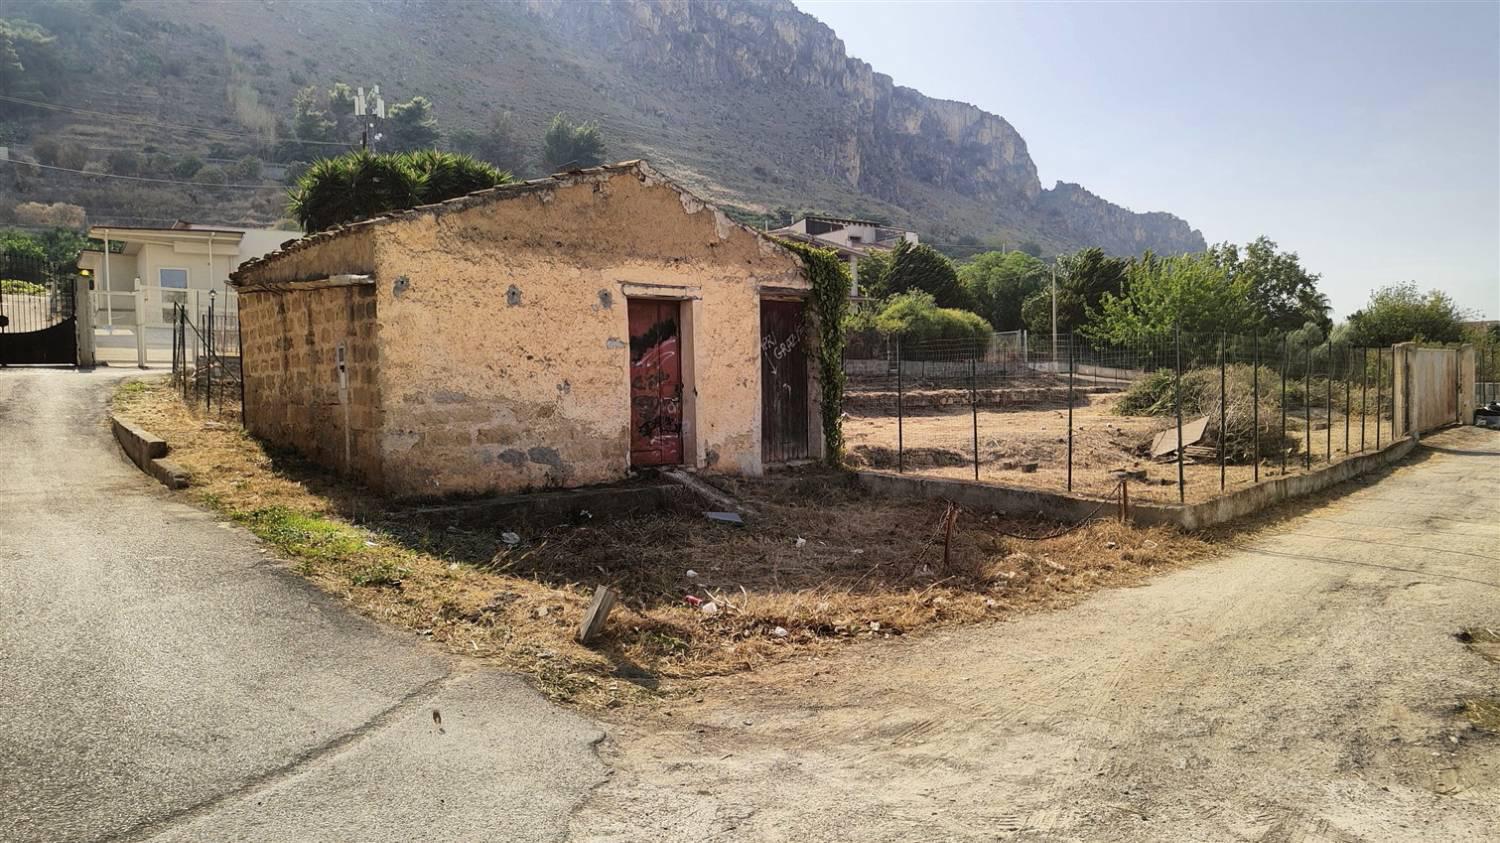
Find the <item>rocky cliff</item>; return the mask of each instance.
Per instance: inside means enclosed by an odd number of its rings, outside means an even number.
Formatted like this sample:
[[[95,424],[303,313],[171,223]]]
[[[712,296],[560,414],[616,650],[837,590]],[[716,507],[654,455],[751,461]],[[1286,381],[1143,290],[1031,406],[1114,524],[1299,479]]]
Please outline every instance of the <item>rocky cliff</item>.
[[[795,154],[778,161],[837,181],[843,186],[914,213],[913,225],[921,223],[921,206],[955,196],[995,212],[988,228],[1007,229],[1015,236],[1035,236],[1059,246],[1098,245],[1126,255],[1148,248],[1163,252],[1202,250],[1204,237],[1171,213],[1134,213],[1065,182],[1044,191],[1024,139],[1005,119],[965,103],[935,99],[898,84],[863,61],[848,56],[836,33],[785,0],[739,3],[695,3],[664,0],[624,0],[580,6],[564,0],[530,0],[528,10],[568,39],[586,42],[627,71],[695,88],[738,103],[746,89],[773,92],[785,111],[802,111],[784,127],[776,118],[741,127],[745,136],[779,139]],[[809,122],[821,129],[814,137],[785,130]]]
[[[557,112],[601,124],[613,159],[643,157],[717,203],[768,216],[806,210],[875,217],[916,230],[939,245],[1034,241],[1050,253],[1097,244],[1120,254],[1201,250],[1204,238],[1171,214],[1135,214],[1068,183],[1043,190],[1024,138],[1003,118],[964,103],[929,98],[849,56],[836,33],[785,0],[606,0],[526,0],[520,3],[456,3],[449,0],[368,0],[359,4],[256,0],[229,3],[135,0],[127,5],[21,4],[17,11],[51,30],[64,54],[79,57],[59,96],[69,107],[122,115],[118,122],[58,109],[26,111],[0,135],[24,155],[40,139],[77,143],[100,169],[110,153],[137,154],[145,161],[197,157],[221,167],[247,156],[290,165],[340,149],[288,141],[293,97],[305,86],[381,84],[390,102],[421,94],[431,99],[443,130],[483,128],[497,112],[509,112],[523,145],[521,176],[540,173],[539,138]],[[135,224],[176,217],[265,224],[281,213],[286,193],[273,182],[263,189],[222,191],[47,172],[17,183],[0,183],[0,215],[9,190],[28,200],[80,202],[94,220]],[[142,130],[159,123],[173,130]]]

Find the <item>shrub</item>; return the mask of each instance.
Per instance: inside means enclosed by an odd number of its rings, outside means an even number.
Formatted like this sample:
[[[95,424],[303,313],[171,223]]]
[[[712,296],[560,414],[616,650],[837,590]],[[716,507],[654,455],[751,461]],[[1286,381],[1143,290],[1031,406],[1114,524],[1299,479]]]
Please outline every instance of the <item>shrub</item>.
[[[976,314],[958,309],[938,307],[933,296],[926,291],[914,290],[893,297],[875,318],[874,325],[881,333],[901,335],[904,339],[915,341],[948,340],[969,340],[986,343],[991,335],[991,328],[985,320]]]
[[[510,175],[492,165],[462,154],[432,150],[422,150],[405,155],[405,160],[419,183],[418,198],[423,203],[433,203],[508,182]]]
[[[464,155],[429,151],[407,154],[377,154],[363,150],[314,162],[297,181],[288,210],[310,233],[345,223],[427,203],[437,202],[477,190],[509,182],[509,174]]]
[[[106,164],[108,172],[112,174],[133,176],[138,174],[142,165],[142,159],[139,153],[129,150],[113,150],[106,156]]]
[[[1257,428],[1253,398],[1255,388],[1253,366],[1234,363],[1226,368],[1224,393],[1227,397],[1224,431],[1226,461],[1233,463],[1248,462],[1253,458]],[[1181,381],[1181,403],[1184,420],[1206,415],[1209,419],[1204,442],[1215,445],[1220,441],[1220,372],[1216,366],[1191,369],[1183,373]],[[1270,367],[1261,366],[1259,378],[1259,452],[1263,459],[1280,454],[1283,448],[1293,454],[1300,446],[1291,436],[1282,441],[1280,427],[1280,375]],[[1173,371],[1161,369],[1132,384],[1114,410],[1121,415],[1170,416],[1176,413]],[[1301,399],[1290,394],[1290,381],[1288,402]]]
[[[14,295],[45,295],[48,290],[45,286],[27,281],[15,279],[0,279],[0,293]]]
[[[204,165],[201,159],[194,155],[189,154],[175,161],[172,167],[172,174],[180,179],[192,179],[202,169]]]

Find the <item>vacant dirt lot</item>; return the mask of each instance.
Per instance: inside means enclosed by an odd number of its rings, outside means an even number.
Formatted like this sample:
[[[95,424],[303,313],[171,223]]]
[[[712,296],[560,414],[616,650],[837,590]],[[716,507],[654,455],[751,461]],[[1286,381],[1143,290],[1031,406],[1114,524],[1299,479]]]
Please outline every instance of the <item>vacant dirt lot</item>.
[[[573,819],[574,840],[695,840],[1362,841],[1467,841],[1491,839],[1500,824],[1500,735],[1490,718],[1500,697],[1500,665],[1491,639],[1500,614],[1500,433],[1469,428],[1433,435],[1406,465],[1349,488],[1219,560],[1163,576],[1139,588],[1106,590],[1066,610],[869,646],[713,683],[662,715],[615,725],[605,752],[616,774]]]
[[[868,499],[839,472],[808,470],[756,480],[715,479],[754,511],[743,528],[710,523],[697,507],[628,520],[579,518],[560,525],[497,524],[477,530],[423,518],[285,454],[271,454],[240,430],[232,413],[203,416],[199,407],[186,407],[162,381],[128,383],[117,396],[117,410],[170,442],[173,458],[194,476],[186,495],[249,528],[313,581],[371,615],[431,638],[451,650],[527,674],[553,698],[601,707],[688,694],[695,679],[826,653],[864,639],[890,640],[917,631],[1004,617],[1065,604],[1098,587],[1126,584],[1214,552],[1209,541],[1163,529],[1137,529],[1106,521],[1042,542],[1011,537],[1049,534],[1059,525],[959,512],[948,542],[945,504]],[[598,647],[582,647],[572,639],[592,593],[599,583],[614,587],[622,597]]]
[[[1147,482],[1131,481],[1131,498],[1172,502],[1178,499],[1176,463],[1149,460],[1145,448],[1155,433],[1176,427],[1174,418],[1116,415],[1117,394],[1080,395],[1073,414],[1074,449],[1073,492],[1101,496],[1111,494],[1117,482],[1108,472],[1118,469],[1147,472]],[[981,481],[1060,492],[1066,490],[1068,417],[1066,407],[1000,409],[981,407],[977,414]],[[907,472],[973,480],[974,416],[966,406],[905,416],[901,424]],[[898,419],[892,414],[850,414],[843,426],[853,462],[886,471],[897,469]],[[1327,462],[1331,444],[1333,460],[1344,459],[1345,417],[1336,409],[1330,426],[1323,415],[1314,414],[1311,453],[1315,470]],[[1187,500],[1204,500],[1220,493],[1220,470],[1216,459],[1199,457],[1185,466]],[[1251,465],[1228,465],[1225,471],[1227,489],[1251,485],[1255,473]],[[1349,417],[1349,452],[1360,452],[1360,417]],[[1288,417],[1288,437],[1305,440],[1305,419]],[[1367,447],[1374,448],[1376,419],[1373,414],[1366,419],[1365,438]],[[1280,476],[1280,461],[1264,461],[1261,478]],[[1302,471],[1300,455],[1288,463],[1288,474]],[[1382,434],[1382,443],[1390,442],[1388,426]]]

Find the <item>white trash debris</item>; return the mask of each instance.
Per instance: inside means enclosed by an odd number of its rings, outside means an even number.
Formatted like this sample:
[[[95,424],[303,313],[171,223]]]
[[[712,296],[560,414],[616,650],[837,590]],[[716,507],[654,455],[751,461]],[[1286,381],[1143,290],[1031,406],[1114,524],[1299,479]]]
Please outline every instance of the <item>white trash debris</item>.
[[[802,548],[807,544],[807,540],[804,538],[799,536],[794,543],[797,548]]]
[[[772,631],[772,637],[783,638],[788,636],[788,631],[783,627],[777,626]]]
[[[719,610],[715,602],[711,601],[702,604],[700,608],[703,614],[707,616],[713,616],[718,614]]]
[[[687,578],[695,578],[699,575],[695,570],[689,569],[684,573]]]
[[[501,534],[501,541],[508,546],[514,546],[519,544],[522,538],[516,533],[507,531]]]

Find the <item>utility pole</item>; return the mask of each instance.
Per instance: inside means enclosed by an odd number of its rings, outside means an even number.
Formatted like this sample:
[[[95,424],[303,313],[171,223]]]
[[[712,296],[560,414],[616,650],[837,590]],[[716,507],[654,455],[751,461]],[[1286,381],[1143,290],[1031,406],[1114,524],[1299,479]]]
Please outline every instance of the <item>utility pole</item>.
[[[385,104],[378,85],[373,85],[367,97],[364,87],[358,87],[355,98],[355,115],[360,119],[361,129],[361,149],[373,150],[375,142],[383,136],[375,131],[377,127],[376,120],[383,120],[386,116]]]

